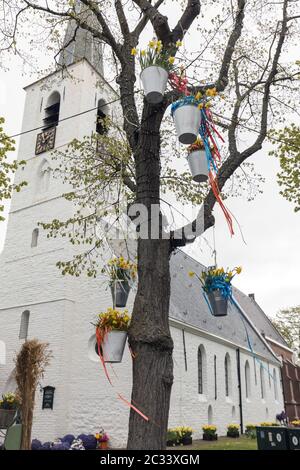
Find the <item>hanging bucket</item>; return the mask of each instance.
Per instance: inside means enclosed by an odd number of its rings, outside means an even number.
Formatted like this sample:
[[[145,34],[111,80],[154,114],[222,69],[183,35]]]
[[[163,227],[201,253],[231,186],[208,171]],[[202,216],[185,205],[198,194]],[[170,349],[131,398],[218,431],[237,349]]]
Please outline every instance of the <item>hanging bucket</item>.
[[[113,363],[118,363],[122,362],[125,345],[127,338],[127,332],[125,331],[113,330],[106,334],[103,342],[101,346],[104,362]]]
[[[114,307],[126,307],[127,302],[130,290],[130,287],[127,281],[114,281],[114,283],[110,286],[111,288],[112,298]]]
[[[149,66],[143,70],[140,76],[143,86],[146,98],[149,103],[153,104],[157,104],[161,102],[166,89],[168,77],[168,72],[164,68],[157,66]]]
[[[223,297],[220,289],[217,289],[207,294],[213,313],[214,316],[218,317],[227,315],[228,301],[228,299]]]
[[[201,122],[201,115],[199,110],[197,106],[188,104],[177,107],[174,113],[174,117],[175,125],[177,133],[179,140],[182,144],[192,144],[196,141],[200,126]]]
[[[206,182],[208,178],[208,168],[206,155],[205,150],[196,150],[190,153],[189,153],[187,158],[191,174],[194,181],[198,183]]]
[[[14,410],[0,409],[0,429],[5,429],[9,428],[12,424],[14,420],[16,414],[16,410]]]

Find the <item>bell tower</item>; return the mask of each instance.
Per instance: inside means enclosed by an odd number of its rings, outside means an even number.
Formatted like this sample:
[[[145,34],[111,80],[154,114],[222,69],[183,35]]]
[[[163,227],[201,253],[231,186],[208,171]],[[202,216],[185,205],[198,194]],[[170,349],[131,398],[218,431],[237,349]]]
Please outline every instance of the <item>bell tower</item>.
[[[103,76],[103,50],[101,41],[93,36],[91,32],[80,27],[78,25],[75,20],[69,21],[64,41],[64,46],[59,58],[59,65],[64,66],[68,66],[85,57],[93,66],[97,70],[99,74]],[[80,1],[77,0],[75,6],[76,14],[86,23],[97,29],[98,27],[97,23],[93,20],[93,15],[89,10],[85,11],[83,6]]]
[[[92,392],[101,400],[101,380],[91,381],[98,372],[99,365],[88,358],[88,343],[94,331],[91,321],[100,308],[106,308],[111,305],[110,293],[95,279],[64,277],[55,265],[59,261],[72,258],[72,245],[64,238],[49,238],[38,224],[56,219],[64,220],[74,215],[74,207],[63,196],[70,188],[60,179],[54,176],[57,163],[51,154],[57,149],[61,151],[75,138],[79,140],[97,131],[97,116],[99,112],[99,102],[112,119],[121,114],[117,92],[103,79],[103,65],[101,44],[88,32],[76,26],[72,20],[67,28],[64,51],[60,54],[60,64],[67,67],[68,73],[63,73],[60,67],[47,76],[25,87],[26,96],[18,158],[26,161],[26,165],[16,173],[16,181],[27,181],[28,185],[19,193],[13,194],[4,249],[0,258],[0,284],[1,288],[0,303],[0,392],[15,390],[14,370],[14,359],[24,340],[34,338],[49,343],[53,356],[40,387],[41,393],[37,389],[33,432],[33,436],[45,441],[60,436],[68,430],[74,432],[83,430],[80,416],[80,396]],[[55,389],[52,409],[43,407],[43,392],[44,387]],[[97,416],[90,416],[89,427],[100,425]],[[95,402],[90,409],[101,408],[101,403]],[[95,391],[95,382],[99,389]]]

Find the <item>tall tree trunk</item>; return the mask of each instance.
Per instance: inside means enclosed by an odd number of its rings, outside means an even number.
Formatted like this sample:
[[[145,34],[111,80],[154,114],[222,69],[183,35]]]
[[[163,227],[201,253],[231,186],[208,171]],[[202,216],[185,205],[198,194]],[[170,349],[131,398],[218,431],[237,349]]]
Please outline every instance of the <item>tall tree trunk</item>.
[[[160,237],[151,238],[151,228],[157,221],[151,219],[151,208],[154,204],[158,209],[160,202],[160,137],[159,130],[164,111],[158,107],[151,107],[145,101],[139,138],[138,148],[135,157],[136,162],[137,202],[147,208],[148,220],[148,239],[138,239],[138,289],[135,301],[129,335],[129,339],[133,354],[133,376],[132,403],[149,418],[149,422],[145,420],[135,411],[131,410],[129,424],[128,449],[152,449],[157,450],[165,448],[171,390],[173,381],[173,362],[172,358],[173,342],[170,334],[169,323],[170,277],[169,265],[170,251],[170,241]],[[160,218],[160,233],[161,231],[161,216]]]
[[[170,290],[169,255],[169,242],[165,240],[140,240],[138,249],[139,255],[139,286],[135,301],[130,337],[130,343],[134,354],[133,363],[133,378],[132,403],[149,418],[149,422],[145,421],[139,414],[131,410],[129,425],[128,449],[152,449],[156,450],[165,448],[171,390],[173,379],[173,362],[172,357],[173,343],[170,333],[168,321]]]

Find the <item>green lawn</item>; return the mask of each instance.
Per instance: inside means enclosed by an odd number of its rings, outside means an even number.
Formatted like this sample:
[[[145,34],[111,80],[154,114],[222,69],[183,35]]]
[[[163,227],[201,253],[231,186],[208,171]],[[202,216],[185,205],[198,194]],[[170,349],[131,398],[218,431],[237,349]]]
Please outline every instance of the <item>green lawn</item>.
[[[192,446],[180,446],[167,449],[180,450],[257,450],[257,443],[256,439],[251,439],[244,436],[238,438],[219,437],[217,441],[211,441],[195,440]]]

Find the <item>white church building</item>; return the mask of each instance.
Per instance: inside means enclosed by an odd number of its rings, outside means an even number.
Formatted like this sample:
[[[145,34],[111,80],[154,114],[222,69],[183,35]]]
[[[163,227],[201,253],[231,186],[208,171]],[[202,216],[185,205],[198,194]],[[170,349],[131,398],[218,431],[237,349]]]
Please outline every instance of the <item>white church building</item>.
[[[72,245],[64,238],[47,238],[46,233],[38,226],[38,222],[72,216],[72,205],[61,196],[67,190],[61,180],[51,177],[56,163],[51,160],[51,148],[62,149],[74,138],[79,139],[96,131],[97,107],[106,104],[106,113],[115,119],[122,114],[117,93],[104,79],[101,57],[95,55],[95,44],[84,31],[79,30],[76,40],[61,59],[67,67],[68,74],[59,70],[25,88],[26,98],[18,159],[26,160],[26,166],[18,171],[15,179],[28,181],[28,186],[13,195],[5,244],[0,260],[0,393],[15,389],[14,359],[25,339],[35,338],[49,343],[53,357],[44,377],[37,390],[32,437],[47,441],[67,434],[96,433],[102,426],[110,437],[110,444],[115,447],[125,447],[127,436],[129,409],[117,398],[115,390],[130,400],[131,390],[131,356],[127,347],[122,363],[114,365],[114,371],[109,370],[114,379],[115,391],[108,383],[95,350],[94,328],[91,323],[97,314],[112,305],[110,290],[101,281],[84,277],[76,278],[61,275],[55,262],[72,257]],[[169,427],[187,425],[194,429],[194,438],[200,438],[202,425],[209,423],[217,425],[219,435],[225,435],[227,424],[234,423],[241,425],[275,420],[275,416],[284,409],[281,381],[281,362],[265,340],[262,330],[277,343],[283,341],[253,299],[236,290],[235,296],[241,307],[241,311],[230,305],[228,316],[220,318],[213,317],[204,301],[198,281],[187,276],[188,271],[200,272],[204,267],[180,250],[171,257],[172,287],[170,309],[170,324],[174,345],[174,383],[172,391]],[[129,311],[135,297],[132,291],[128,304]],[[50,389],[53,401],[44,400]],[[248,333],[255,355],[249,350]],[[26,132],[37,128],[41,130]]]

